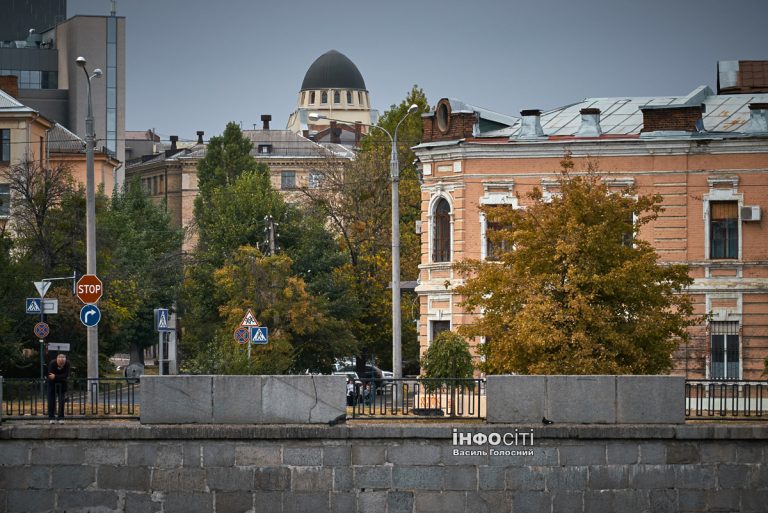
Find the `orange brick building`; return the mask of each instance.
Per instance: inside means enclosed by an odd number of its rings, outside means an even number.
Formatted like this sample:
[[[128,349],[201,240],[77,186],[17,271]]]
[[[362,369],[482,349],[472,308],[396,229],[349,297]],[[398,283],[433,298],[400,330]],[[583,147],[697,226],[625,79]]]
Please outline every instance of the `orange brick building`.
[[[507,205],[511,208],[525,208],[526,193],[538,186],[545,196],[558,193],[556,180],[563,155],[570,152],[578,170],[584,170],[588,161],[595,163],[610,186],[635,185],[639,194],[661,193],[665,210],[656,222],[644,228],[639,236],[653,243],[663,262],[688,264],[695,282],[690,291],[699,314],[709,314],[709,321],[691,330],[691,339],[674,354],[674,373],[694,378],[721,379],[761,379],[768,350],[768,229],[764,217],[768,202],[768,87],[746,83],[735,64],[736,72],[724,76],[723,69],[733,70],[733,63],[720,63],[719,95],[703,85],[684,97],[594,98],[543,113],[537,110],[522,111],[520,119],[510,118],[454,100],[441,99],[433,112],[423,115],[423,140],[415,149],[423,168],[422,205],[422,255],[418,288],[421,318],[419,337],[422,353],[438,332],[472,322],[475,314],[464,311],[453,289],[463,281],[451,265],[463,259],[492,259],[493,251],[487,240],[488,225],[480,208],[485,205]]]

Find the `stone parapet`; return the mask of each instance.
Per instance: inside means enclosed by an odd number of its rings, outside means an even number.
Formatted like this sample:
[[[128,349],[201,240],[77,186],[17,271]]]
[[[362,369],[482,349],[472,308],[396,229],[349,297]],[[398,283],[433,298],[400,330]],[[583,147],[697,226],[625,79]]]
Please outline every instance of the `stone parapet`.
[[[505,376],[487,376],[487,419],[489,423],[508,423],[512,422],[537,423],[546,418],[559,423],[604,424],[682,424],[685,419],[685,378],[681,376],[613,376],[607,375],[585,376],[566,375],[540,376]]]
[[[343,376],[141,376],[142,391],[141,420],[142,424],[249,424],[300,423],[319,424],[333,422],[346,414],[345,397],[345,381]]]

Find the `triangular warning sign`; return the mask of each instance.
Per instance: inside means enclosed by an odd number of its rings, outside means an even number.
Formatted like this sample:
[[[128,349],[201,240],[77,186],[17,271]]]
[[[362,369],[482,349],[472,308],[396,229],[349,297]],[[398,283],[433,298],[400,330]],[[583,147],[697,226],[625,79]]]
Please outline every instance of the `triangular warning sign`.
[[[164,329],[168,327],[167,319],[166,316],[165,312],[161,312],[159,316],[158,325],[158,329]]]
[[[259,324],[254,315],[250,307],[239,326],[247,327],[258,326]]]
[[[262,342],[266,342],[267,339],[263,330],[254,330],[254,333],[252,341],[255,343]]]
[[[40,313],[40,303],[37,301],[30,301],[27,307],[27,313]]]

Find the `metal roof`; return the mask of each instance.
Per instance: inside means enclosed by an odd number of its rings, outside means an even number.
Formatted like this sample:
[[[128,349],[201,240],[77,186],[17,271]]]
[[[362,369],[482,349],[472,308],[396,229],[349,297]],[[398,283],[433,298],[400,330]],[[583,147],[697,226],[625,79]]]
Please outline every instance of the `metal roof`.
[[[643,127],[643,119],[642,108],[655,108],[704,105],[702,116],[704,130],[708,132],[741,132],[746,128],[750,118],[749,103],[768,103],[768,94],[715,95],[709,87],[701,86],[685,96],[631,97],[607,98],[588,98],[583,101],[541,113],[541,123],[545,136],[575,136],[581,124],[580,110],[586,108],[600,108],[600,124],[603,135],[638,135]],[[480,137],[515,137],[520,129],[520,121],[510,128],[483,133]]]
[[[15,98],[9,94],[2,90],[0,90],[0,108],[6,111],[29,112],[36,112],[35,110],[25,105],[20,102]]]
[[[315,90],[332,88],[343,89],[365,90],[366,88],[364,80],[356,65],[346,56],[335,50],[330,50],[316,59],[310,66],[306,73],[300,90]]]
[[[85,141],[75,134],[60,124],[56,123],[51,129],[48,134],[49,140],[49,147],[50,151],[55,152],[79,153],[85,151]]]

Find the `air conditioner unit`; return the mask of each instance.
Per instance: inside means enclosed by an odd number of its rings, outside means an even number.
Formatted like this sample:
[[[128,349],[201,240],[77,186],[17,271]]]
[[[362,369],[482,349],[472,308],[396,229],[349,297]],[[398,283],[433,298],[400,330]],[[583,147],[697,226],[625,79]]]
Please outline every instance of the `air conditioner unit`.
[[[420,220],[416,220],[415,223],[415,233],[417,234],[421,234],[422,232],[422,221]]]
[[[743,206],[741,209],[741,220],[746,222],[747,221],[760,221],[761,217],[761,210],[760,206]]]

